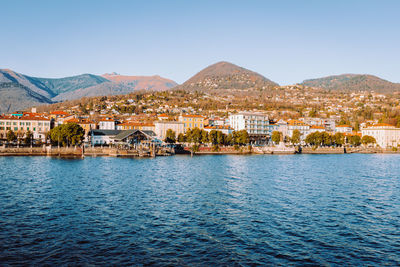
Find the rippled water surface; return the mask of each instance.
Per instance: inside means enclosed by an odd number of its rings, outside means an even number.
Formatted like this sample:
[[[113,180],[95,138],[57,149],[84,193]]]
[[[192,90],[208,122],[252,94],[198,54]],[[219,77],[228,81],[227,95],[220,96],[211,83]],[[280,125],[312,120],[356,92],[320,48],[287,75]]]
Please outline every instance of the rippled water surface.
[[[164,157],[152,159],[92,158],[74,160],[40,157],[0,157],[0,265],[58,265],[62,264],[79,265],[255,265],[259,264],[280,265],[400,265],[400,155],[348,155],[225,156],[200,156],[191,158],[186,156]]]

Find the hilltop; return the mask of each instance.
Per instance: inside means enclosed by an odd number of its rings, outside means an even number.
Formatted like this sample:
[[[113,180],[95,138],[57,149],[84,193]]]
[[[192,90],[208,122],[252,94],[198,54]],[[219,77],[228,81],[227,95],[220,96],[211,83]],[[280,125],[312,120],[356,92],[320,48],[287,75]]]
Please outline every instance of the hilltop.
[[[278,86],[278,84],[257,73],[230,63],[222,61],[207,67],[199,72],[181,85],[176,87],[176,89],[206,91],[216,89],[266,89]]]
[[[364,74],[344,74],[338,75],[314,79],[305,80],[301,83],[306,86],[316,87],[331,90],[358,91],[373,91],[383,93],[391,93],[395,91],[400,91],[400,84],[391,82],[372,75]]]

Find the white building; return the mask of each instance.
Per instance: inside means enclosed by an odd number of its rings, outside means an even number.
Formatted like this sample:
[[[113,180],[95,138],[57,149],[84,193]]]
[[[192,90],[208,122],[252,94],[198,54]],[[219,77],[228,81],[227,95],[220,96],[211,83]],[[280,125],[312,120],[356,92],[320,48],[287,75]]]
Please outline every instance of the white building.
[[[383,148],[394,147],[398,147],[400,144],[400,128],[396,128],[395,126],[381,123],[382,124],[378,124],[365,128],[361,129],[362,135],[362,136],[366,135],[371,136],[375,138],[378,145]]]
[[[307,124],[302,121],[296,120],[289,120],[288,123],[288,128],[287,132],[288,136],[292,137],[294,129],[299,131],[301,136],[300,139],[303,140],[307,137],[306,136],[310,133],[310,125]]]
[[[229,118],[229,124],[235,131],[246,130],[250,134],[269,134],[269,119],[267,115],[262,113],[244,112],[239,113],[230,115]]]
[[[336,132],[343,133],[352,133],[353,129],[351,126],[347,125],[337,125],[335,128],[335,132],[338,133]]]
[[[176,133],[176,137],[181,133],[183,134],[185,129],[184,128],[184,124],[183,122],[173,121],[156,121],[154,122],[154,126],[155,130],[154,131],[156,135],[159,139],[163,140],[165,139],[167,130],[170,129],[174,131]]]
[[[116,124],[115,120],[107,118],[104,118],[99,121],[99,129],[104,130],[115,130],[116,128]]]

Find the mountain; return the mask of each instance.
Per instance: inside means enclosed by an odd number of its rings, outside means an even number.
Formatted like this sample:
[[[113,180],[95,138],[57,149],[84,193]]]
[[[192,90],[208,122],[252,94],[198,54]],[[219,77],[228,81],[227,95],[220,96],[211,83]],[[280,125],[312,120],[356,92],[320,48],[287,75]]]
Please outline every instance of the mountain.
[[[383,93],[388,93],[400,90],[400,83],[394,83],[380,78],[372,75],[362,74],[343,74],[339,75],[325,77],[316,79],[311,79],[303,81],[302,84],[307,86],[316,87],[333,90],[356,91],[373,91]]]
[[[27,87],[21,84],[9,82],[0,82],[0,113],[7,113],[18,110],[22,110],[28,107],[33,106],[52,103],[50,99],[44,96],[33,91]]]
[[[158,91],[167,90],[177,85],[177,83],[171,80],[161,77],[157,75],[153,76],[126,76],[114,73],[110,74],[106,74],[102,75],[102,78],[106,79],[106,82],[96,85],[89,87],[82,88],[72,91],[61,93],[52,99],[58,101],[62,101],[82,98],[83,97],[87,97],[103,95],[112,95],[127,94],[139,90],[151,90]]]
[[[184,83],[182,85],[175,87],[176,89],[195,90],[204,91],[202,90],[225,89],[241,89],[258,88],[265,89],[278,86],[278,84],[257,73],[230,63],[222,61],[209,66],[199,72]]]
[[[177,83],[172,80],[167,79],[161,77],[157,75],[151,76],[129,76],[121,75],[114,73],[110,74],[105,74],[101,76],[106,79],[115,83],[121,84],[132,87],[136,90],[154,90],[158,91],[167,90],[178,85]]]
[[[24,109],[28,107],[43,104],[48,104],[56,101],[60,101],[76,99],[86,96],[96,96],[107,95],[126,94],[138,90],[165,90],[173,87],[177,85],[174,81],[157,76],[124,76],[116,74],[105,74],[104,77],[91,74],[84,74],[70,77],[60,78],[43,78],[33,77],[18,73],[8,69],[0,69],[0,112],[10,112],[19,109]]]
[[[0,83],[12,83],[16,85],[20,85],[30,89],[30,90],[43,96],[47,98],[52,98],[56,94],[53,92],[41,83],[34,78],[18,73],[8,69],[0,69]]]
[[[30,78],[34,81],[36,81],[44,86],[50,90],[56,95],[68,92],[72,92],[76,90],[93,86],[104,83],[109,81],[105,78],[99,76],[91,74],[84,74],[76,76],[61,78]]]

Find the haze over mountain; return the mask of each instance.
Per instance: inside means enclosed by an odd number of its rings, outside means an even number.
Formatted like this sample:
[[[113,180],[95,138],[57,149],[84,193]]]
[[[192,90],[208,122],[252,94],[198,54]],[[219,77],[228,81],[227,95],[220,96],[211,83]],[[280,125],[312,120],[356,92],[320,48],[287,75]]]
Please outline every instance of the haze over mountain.
[[[181,85],[176,87],[176,89],[193,90],[201,90],[199,91],[218,89],[250,89],[248,88],[264,89],[271,88],[279,85],[278,84],[257,73],[230,63],[222,61],[209,66],[199,72]]]
[[[174,81],[157,76],[124,76],[113,74],[104,75],[104,77],[91,74],[84,74],[76,76],[61,78],[42,78],[32,77],[18,73],[8,69],[0,69],[0,113],[13,111],[26,108],[32,106],[52,103],[58,101],[77,99],[86,96],[98,96],[105,95],[126,94],[138,90],[165,90],[173,87],[177,85]]]
[[[305,80],[301,83],[306,86],[317,87],[332,90],[357,91],[372,91],[384,93],[389,93],[400,90],[400,83],[394,83],[380,78],[372,75],[362,74],[343,74],[341,75],[337,75],[314,79]]]

